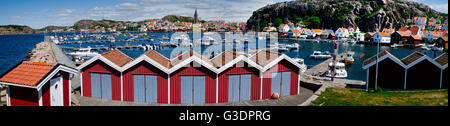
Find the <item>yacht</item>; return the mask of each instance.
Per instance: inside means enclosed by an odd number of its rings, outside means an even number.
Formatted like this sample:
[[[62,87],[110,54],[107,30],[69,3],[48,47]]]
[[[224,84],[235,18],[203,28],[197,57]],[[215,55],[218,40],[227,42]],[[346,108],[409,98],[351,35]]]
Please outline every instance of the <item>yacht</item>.
[[[81,48],[74,52],[73,52],[66,54],[69,55],[73,57],[73,59],[72,60],[76,62],[80,62],[82,59],[83,61],[82,57],[93,57],[99,54],[97,52],[93,52],[89,51],[92,49],[89,47],[87,48]]]
[[[345,69],[345,64],[340,62],[337,62],[335,66],[335,76],[333,77],[340,78],[346,78],[347,76],[347,71]],[[332,70],[333,62],[330,62],[329,65],[326,75],[328,77],[332,77]]]
[[[354,62],[354,57],[353,59],[354,52],[348,52],[346,55],[346,57],[344,61],[345,64],[353,64]]]
[[[293,58],[294,61],[300,64],[300,72],[304,72],[307,70],[307,66],[308,65],[304,64],[304,59],[300,58]]]
[[[314,51],[313,54],[312,53],[309,57],[313,59],[328,59],[332,57],[330,53],[328,51],[324,52],[318,51]]]

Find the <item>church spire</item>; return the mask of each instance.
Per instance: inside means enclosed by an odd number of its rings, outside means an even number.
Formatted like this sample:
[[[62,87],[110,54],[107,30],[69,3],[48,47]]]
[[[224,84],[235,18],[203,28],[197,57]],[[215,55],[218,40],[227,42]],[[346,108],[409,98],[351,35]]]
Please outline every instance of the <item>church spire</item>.
[[[197,9],[195,9],[194,18],[194,24],[198,23],[198,18]]]

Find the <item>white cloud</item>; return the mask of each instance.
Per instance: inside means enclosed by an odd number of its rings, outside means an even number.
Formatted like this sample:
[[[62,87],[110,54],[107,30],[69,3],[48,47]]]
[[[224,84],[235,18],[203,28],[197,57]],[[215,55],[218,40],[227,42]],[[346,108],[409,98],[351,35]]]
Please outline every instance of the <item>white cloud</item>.
[[[149,19],[161,18],[166,15],[175,14],[173,15],[189,16],[193,16],[194,10],[198,9],[199,17],[203,20],[225,20],[235,22],[246,21],[251,15],[253,11],[268,4],[274,2],[271,0],[226,0],[222,1],[212,0],[141,0],[136,3],[124,3],[112,6],[101,6],[95,7],[88,9],[85,13],[85,18],[94,19],[101,19],[103,18],[117,20],[129,20],[136,21],[140,20]]]
[[[11,16],[8,18],[19,20],[29,20],[30,18],[29,17],[17,16]]]
[[[436,10],[444,13],[448,13],[448,3],[444,4],[432,5],[429,6],[432,8]]]

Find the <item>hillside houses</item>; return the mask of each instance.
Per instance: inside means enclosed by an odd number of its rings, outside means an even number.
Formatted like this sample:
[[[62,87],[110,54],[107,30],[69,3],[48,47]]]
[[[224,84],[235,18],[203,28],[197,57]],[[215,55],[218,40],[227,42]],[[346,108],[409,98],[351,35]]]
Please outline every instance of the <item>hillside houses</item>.
[[[382,32],[378,32],[374,34],[373,37],[374,41],[372,42],[377,43],[379,42],[381,44],[390,44],[391,42],[391,37],[388,33]]]
[[[349,32],[346,28],[340,28],[336,30],[335,34],[338,39],[341,38],[339,39],[346,38],[348,37],[350,33]]]

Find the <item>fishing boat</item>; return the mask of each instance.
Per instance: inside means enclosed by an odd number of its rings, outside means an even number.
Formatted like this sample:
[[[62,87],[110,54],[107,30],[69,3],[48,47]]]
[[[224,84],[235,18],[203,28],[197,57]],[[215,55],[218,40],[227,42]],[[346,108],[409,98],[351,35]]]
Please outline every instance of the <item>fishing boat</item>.
[[[354,52],[348,52],[346,55],[346,57],[344,61],[345,64],[353,64],[354,62],[354,57],[353,59]]]
[[[300,64],[300,72],[305,72],[307,69],[307,65],[304,63],[304,59],[300,58],[293,58],[294,61]]]
[[[315,59],[327,59],[332,57],[330,53],[328,51],[324,52],[318,51],[314,51],[313,54],[309,55],[310,58]]]
[[[345,64],[340,62],[337,62],[335,66],[335,76],[333,77],[340,78],[346,78],[347,76],[347,71],[345,69]],[[333,62],[330,62],[329,65],[326,75],[328,77],[332,77]]]

